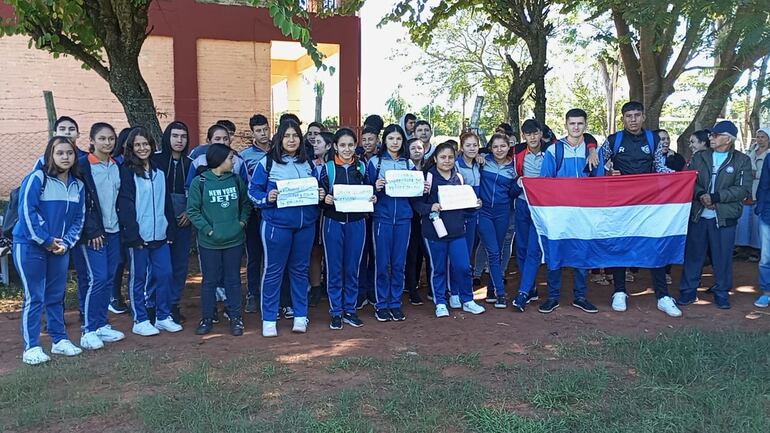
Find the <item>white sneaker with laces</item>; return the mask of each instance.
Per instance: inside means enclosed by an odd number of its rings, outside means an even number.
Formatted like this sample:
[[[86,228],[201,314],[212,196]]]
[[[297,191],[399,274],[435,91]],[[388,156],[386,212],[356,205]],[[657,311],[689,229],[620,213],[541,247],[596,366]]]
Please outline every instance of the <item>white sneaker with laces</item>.
[[[40,346],[36,346],[26,350],[23,354],[22,360],[25,364],[32,365],[36,365],[44,363],[50,361],[50,357],[46,354]]]
[[[292,332],[297,333],[305,333],[307,332],[307,328],[309,321],[306,317],[295,317],[293,320],[293,325]]]
[[[161,332],[153,326],[149,320],[144,321],[139,323],[135,323],[132,328],[132,333],[142,336],[150,336],[157,335]]]
[[[669,296],[666,296],[659,299],[657,303],[657,308],[661,311],[665,312],[668,315],[672,317],[678,317],[682,316],[682,312],[676,305],[673,299]]]
[[[51,353],[55,354],[67,356],[76,356],[82,353],[82,349],[74,345],[70,340],[64,339],[52,345]]]
[[[108,343],[112,342],[116,342],[124,339],[125,337],[124,333],[121,332],[114,329],[109,324],[97,329],[96,333],[101,340]]]
[[[617,292],[612,295],[612,301],[611,306],[613,310],[618,312],[622,312],[626,311],[627,307],[627,301],[628,295],[623,292]]]
[[[449,304],[450,308],[457,309],[461,308],[462,305],[460,301],[459,295],[451,295],[449,299]]]
[[[174,322],[170,316],[165,319],[161,320],[156,320],[155,327],[159,330],[175,333],[180,331],[184,328],[182,326]]]
[[[469,301],[463,304],[462,303],[462,307],[463,311],[468,312],[475,315],[480,314],[485,312],[485,308],[474,301]]]
[[[437,318],[448,317],[449,317],[449,312],[445,304],[437,304],[435,310],[435,314]]]
[[[274,321],[263,321],[262,324],[262,333],[263,337],[277,337],[277,333],[276,322]]]
[[[103,348],[104,344],[98,335],[96,331],[91,331],[93,332],[88,332],[82,335],[80,341],[80,345],[83,349],[92,350],[97,350]]]

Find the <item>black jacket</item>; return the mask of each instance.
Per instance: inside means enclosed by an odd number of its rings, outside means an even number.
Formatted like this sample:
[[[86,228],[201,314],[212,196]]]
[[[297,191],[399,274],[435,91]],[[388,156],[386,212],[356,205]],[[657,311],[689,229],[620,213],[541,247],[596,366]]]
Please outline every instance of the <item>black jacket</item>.
[[[465,210],[462,209],[439,212],[439,216],[443,222],[448,234],[448,235],[440,239],[437,235],[433,223],[430,219],[431,209],[434,203],[439,203],[438,190],[438,185],[462,185],[462,181],[458,175],[456,169],[453,169],[450,179],[446,179],[440,175],[434,166],[427,173],[431,173],[432,179],[431,188],[428,194],[418,197],[409,198],[415,212],[421,215],[422,236],[432,240],[451,240],[465,235]]]
[[[334,164],[335,171],[334,180],[335,185],[343,184],[348,185],[368,185],[365,169],[361,174],[360,166],[358,158],[355,158],[353,163],[345,167],[340,165]],[[367,217],[367,213],[344,213],[336,211],[335,205],[328,205],[324,202],[320,202],[324,217],[330,218],[337,221],[346,222],[358,221]],[[334,195],[333,188],[329,184],[329,177],[327,171],[328,163],[325,163],[320,170],[320,184],[323,189],[328,194]]]

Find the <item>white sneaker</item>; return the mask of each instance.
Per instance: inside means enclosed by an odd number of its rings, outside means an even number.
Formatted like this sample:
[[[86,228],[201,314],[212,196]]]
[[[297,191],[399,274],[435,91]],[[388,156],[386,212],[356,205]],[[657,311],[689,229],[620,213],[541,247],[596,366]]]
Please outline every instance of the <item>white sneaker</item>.
[[[448,317],[449,317],[449,312],[445,304],[437,304],[435,310],[435,314],[437,318]]]
[[[97,350],[103,348],[104,344],[98,335],[96,331],[88,332],[82,335],[80,341],[80,345],[83,349],[92,350]]]
[[[50,357],[46,354],[40,346],[35,346],[23,352],[22,360],[25,364],[32,365],[36,365],[44,363],[50,361]]]
[[[307,332],[307,328],[309,321],[306,317],[295,317],[293,320],[293,325],[292,332],[297,333],[305,333]]]
[[[276,322],[274,321],[263,321],[262,324],[262,333],[263,337],[277,337],[277,333]]]
[[[149,320],[144,321],[139,323],[135,323],[132,328],[132,333],[142,336],[150,336],[157,335],[161,332],[151,324]]]
[[[469,301],[463,304],[462,303],[462,307],[463,311],[468,312],[475,315],[480,314],[485,312],[485,308],[474,301]]]
[[[157,320],[155,323],[155,327],[159,330],[175,333],[180,331],[184,328],[182,326],[174,322],[170,316],[165,319],[161,320]]]
[[[82,353],[82,349],[74,345],[70,340],[64,339],[55,344],[53,344],[51,352],[55,354],[67,356],[76,356]]]
[[[659,299],[657,303],[657,308],[661,311],[665,312],[668,315],[672,317],[678,317],[682,316],[682,312],[676,305],[673,299],[669,296],[666,296]]]
[[[450,308],[457,309],[461,308],[463,306],[462,305],[460,301],[459,295],[451,295],[449,300],[449,304]]]
[[[108,343],[112,342],[116,342],[125,339],[125,334],[119,331],[115,330],[109,324],[97,329],[96,333],[101,340]]]
[[[626,311],[627,307],[627,301],[628,295],[623,292],[617,292],[612,295],[612,301],[611,306],[613,310],[618,312],[622,312]]]

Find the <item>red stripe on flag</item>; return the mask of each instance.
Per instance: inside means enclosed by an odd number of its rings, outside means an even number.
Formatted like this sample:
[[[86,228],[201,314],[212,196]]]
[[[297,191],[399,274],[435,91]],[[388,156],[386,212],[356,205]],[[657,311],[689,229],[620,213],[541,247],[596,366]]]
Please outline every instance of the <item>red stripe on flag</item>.
[[[694,185],[697,171],[685,171],[671,174],[649,174],[584,178],[523,178],[523,183],[529,204],[533,206],[568,206],[591,207],[610,207],[634,205],[647,205],[677,203],[690,203],[693,199]]]

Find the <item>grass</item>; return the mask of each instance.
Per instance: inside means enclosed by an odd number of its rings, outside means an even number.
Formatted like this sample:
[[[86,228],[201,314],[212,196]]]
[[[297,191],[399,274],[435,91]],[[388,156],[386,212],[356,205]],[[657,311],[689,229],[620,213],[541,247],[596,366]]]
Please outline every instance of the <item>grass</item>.
[[[594,334],[557,349],[555,360],[552,352],[531,351],[537,362],[484,365],[482,353],[427,356],[406,353],[388,360],[362,356],[331,359],[309,380],[265,353],[249,352],[228,361],[197,359],[181,363],[169,354],[125,351],[112,360],[97,356],[60,360],[36,368],[22,367],[0,378],[0,431],[47,430],[75,430],[91,421],[119,415],[128,431],[177,432],[383,432],[554,433],[651,432],[770,432],[770,334],[729,331],[712,332],[686,331],[650,337],[625,338]]]

